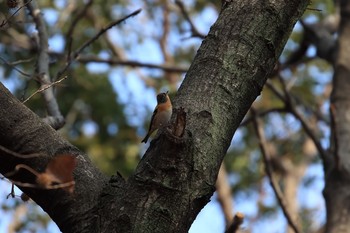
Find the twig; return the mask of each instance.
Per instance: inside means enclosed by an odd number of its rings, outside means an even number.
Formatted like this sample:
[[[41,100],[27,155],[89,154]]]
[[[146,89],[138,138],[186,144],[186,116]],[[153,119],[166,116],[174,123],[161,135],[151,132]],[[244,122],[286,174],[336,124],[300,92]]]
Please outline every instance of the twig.
[[[40,173],[39,173],[32,168],[24,164],[20,164],[16,165],[14,170],[5,174],[4,176],[6,177],[10,177],[18,173],[19,170],[22,169],[26,170],[31,173],[37,177],[40,176]],[[11,180],[10,181],[14,183],[16,183]]]
[[[7,61],[7,60],[0,56],[0,60],[1,60],[7,65],[11,67],[18,72],[24,76],[31,78],[33,76],[31,75],[26,73],[21,70],[14,65],[12,65],[14,64]]]
[[[11,196],[13,198],[15,198],[14,184],[12,182],[11,184],[11,192],[7,195],[6,199],[7,199]]]
[[[76,17],[74,18],[67,31],[66,37],[67,43],[67,55],[68,63],[71,58],[71,52],[73,41],[73,36],[75,28],[78,23],[83,17],[86,13],[89,7],[92,5],[93,1],[94,0],[89,0],[84,6],[82,10],[81,8],[81,11],[77,13]]]
[[[24,154],[20,154],[10,150],[5,147],[1,145],[0,146],[0,150],[15,157],[21,158],[24,159],[37,157],[42,156],[44,155],[42,153],[38,153]]]
[[[123,22],[129,18],[134,16],[140,13],[141,11],[141,9],[139,9],[120,19],[113,22],[112,22],[104,28],[101,29],[96,35],[86,42],[75,52],[74,57],[77,57],[82,51],[83,50],[99,38],[100,36],[113,27]]]
[[[306,10],[314,11],[318,12],[322,12],[322,10],[320,9],[315,8],[311,8],[307,7]]]
[[[270,89],[281,101],[285,103],[287,110],[295,117],[299,120],[301,124],[303,129],[306,133],[311,139],[314,143],[319,153],[322,160],[327,161],[325,160],[327,157],[327,153],[321,144],[319,140],[314,132],[309,125],[306,120],[299,112],[295,107],[293,103],[292,98],[287,90],[284,95],[277,90],[277,88],[268,81],[267,80],[266,85],[266,86],[270,88]],[[282,85],[284,90],[286,90],[285,83],[281,79]]]
[[[67,79],[67,76],[66,76],[61,79],[52,83],[48,84],[44,85],[46,84],[43,85],[37,90],[22,102],[23,104],[25,103],[36,94],[42,92],[46,90],[54,85],[55,85],[61,82],[66,79]]]
[[[183,3],[181,0],[176,0],[175,3],[179,8],[186,21],[190,24],[191,31],[192,37],[197,37],[203,39],[205,38],[205,35],[199,32],[197,29],[189,16],[188,12],[187,12]]]
[[[289,213],[287,209],[283,195],[278,185],[274,179],[273,175],[273,171],[271,165],[269,161],[269,157],[266,144],[266,141],[263,129],[260,121],[256,115],[254,115],[256,111],[252,108],[251,110],[254,117],[254,128],[259,141],[259,146],[262,154],[265,167],[265,171],[268,178],[271,186],[274,192],[278,202],[286,218],[288,223],[295,233],[299,233],[300,232],[297,227]]]
[[[27,58],[29,59],[24,59],[18,60],[10,63],[8,64],[15,65],[16,65],[24,63],[30,62],[34,59],[32,58]]]
[[[243,222],[244,218],[244,214],[239,212],[237,212],[233,218],[232,224],[229,227],[225,232],[226,233],[236,233],[238,230],[240,226]]]
[[[271,82],[270,80],[267,80],[266,85],[281,101],[285,103],[285,105],[289,105],[286,102],[286,100],[284,94],[279,91]],[[299,99],[298,100],[298,104],[302,104],[304,108],[313,113],[317,118],[317,119],[322,121],[326,124],[329,125],[329,121],[327,120],[325,116],[323,116],[319,111],[315,110],[314,110],[308,107]],[[288,109],[285,110],[288,111]]]
[[[139,9],[120,19],[110,23],[106,27],[101,29],[98,33],[89,40],[87,41],[73,53],[73,57],[70,59],[68,59],[68,61],[64,67],[57,73],[56,78],[57,79],[66,71],[73,61],[75,61],[79,55],[84,49],[90,45],[100,37],[100,36],[113,27],[123,22],[129,18],[134,16],[140,13],[141,11],[141,9]]]
[[[27,0],[29,1],[23,4],[25,5],[20,6],[10,17],[5,20],[2,20],[4,21],[0,24],[0,28],[7,24],[13,16],[17,14],[20,10],[32,1],[33,0]]]
[[[282,113],[287,111],[285,107],[279,108],[281,107],[275,107],[277,108],[272,108],[264,110],[264,111],[254,113],[258,116],[261,117],[262,117],[271,113],[277,112],[281,112]],[[242,126],[246,126],[248,124],[253,121],[253,117],[252,116],[248,116],[241,122],[240,127]]]
[[[161,69],[165,71],[170,72],[184,73],[188,71],[188,68],[184,67],[179,67],[168,65],[161,65],[149,63],[145,63],[137,61],[129,60],[117,60],[112,58],[110,59],[103,59],[96,56],[79,56],[76,60],[82,63],[96,62],[97,63],[105,63],[111,65],[121,65],[135,67],[144,67],[148,68]]]
[[[56,189],[69,187],[74,185],[75,184],[75,180],[67,182],[58,184],[40,184],[25,183],[18,181],[13,180],[8,178],[12,183],[18,186],[33,188],[52,189]],[[39,176],[40,178],[41,174],[30,167],[24,164],[18,164],[13,171],[9,172],[5,174],[5,177],[10,177],[18,173],[19,170],[22,169],[26,170],[31,173],[38,178]]]
[[[75,181],[70,181],[65,183],[59,184],[52,184],[43,186],[38,184],[26,183],[9,179],[12,183],[18,186],[31,188],[46,189],[48,190],[57,189],[70,187],[74,185],[75,185]]]
[[[321,144],[315,133],[311,128],[309,124],[302,114],[297,110],[294,103],[293,102],[292,97],[288,91],[285,83],[283,79],[279,74],[278,76],[284,92],[285,98],[281,98],[281,99],[286,105],[286,106],[294,116],[295,117],[299,120],[304,130],[314,143],[319,153],[322,160],[326,162],[327,155],[326,151]]]

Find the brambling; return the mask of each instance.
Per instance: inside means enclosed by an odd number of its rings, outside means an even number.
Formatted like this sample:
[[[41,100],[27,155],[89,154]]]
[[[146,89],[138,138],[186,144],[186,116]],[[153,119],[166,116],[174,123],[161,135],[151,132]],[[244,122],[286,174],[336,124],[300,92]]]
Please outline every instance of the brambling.
[[[172,105],[170,99],[168,95],[168,92],[164,93],[161,93],[157,95],[157,105],[153,113],[151,120],[150,126],[147,134],[143,140],[141,142],[147,143],[148,139],[153,132],[158,129],[163,127],[167,124],[171,117],[172,113]]]

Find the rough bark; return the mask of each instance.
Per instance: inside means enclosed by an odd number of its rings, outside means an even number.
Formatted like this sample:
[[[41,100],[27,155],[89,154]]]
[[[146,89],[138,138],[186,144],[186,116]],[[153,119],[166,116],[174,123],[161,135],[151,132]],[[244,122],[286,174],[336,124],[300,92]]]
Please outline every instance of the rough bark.
[[[56,155],[67,153],[77,156],[78,162],[74,174],[76,185],[74,195],[72,196],[62,190],[47,190],[28,188],[21,188],[27,194],[39,205],[44,209],[57,224],[63,232],[78,232],[89,231],[92,223],[97,224],[97,218],[91,214],[96,207],[100,191],[105,184],[107,180],[91,163],[88,157],[60,136],[55,130],[45,123],[34,113],[20,102],[0,83],[0,145],[18,153],[25,155],[32,153],[41,153],[44,155],[33,158],[23,159],[7,154],[0,150],[0,173],[5,174],[13,170],[17,164],[25,164],[40,172],[44,171],[49,159]],[[29,173],[21,170],[14,176],[10,178],[17,181],[35,184],[35,177]]]
[[[259,0],[251,1],[240,0],[236,1],[224,1],[222,10],[218,19],[203,42],[174,100],[174,117],[181,106],[186,112],[186,130],[183,138],[172,135],[171,126],[161,132],[160,136],[154,139],[132,176],[126,181],[119,176],[113,176],[108,184],[103,176],[91,164],[87,157],[63,139],[57,133],[24,107],[2,88],[0,92],[0,129],[0,143],[9,149],[23,154],[41,151],[50,157],[62,153],[76,154],[79,159],[78,167],[75,172],[76,192],[74,196],[69,196],[60,190],[50,191],[24,189],[52,218],[63,232],[119,232],[124,233],[153,232],[187,232],[198,213],[206,204],[214,191],[215,183],[221,162],[230,144],[233,134],[254,100],[259,95],[266,80],[281,52],[295,23],[302,14],[309,2],[304,0],[278,1]],[[46,157],[28,160],[22,160],[3,154],[0,158],[0,172],[4,174],[13,169],[16,164],[23,163],[42,170],[47,161]],[[17,179],[28,180],[24,175],[18,175]]]
[[[346,233],[350,232],[350,164],[349,156],[350,152],[350,97],[349,93],[350,87],[350,1],[343,0],[341,3],[341,21],[339,31],[338,48],[337,55],[334,66],[333,89],[331,97],[331,113],[333,120],[332,128],[331,149],[332,156],[329,161],[325,161],[325,183],[324,195],[326,203],[327,214],[326,233],[334,232],[341,233]]]

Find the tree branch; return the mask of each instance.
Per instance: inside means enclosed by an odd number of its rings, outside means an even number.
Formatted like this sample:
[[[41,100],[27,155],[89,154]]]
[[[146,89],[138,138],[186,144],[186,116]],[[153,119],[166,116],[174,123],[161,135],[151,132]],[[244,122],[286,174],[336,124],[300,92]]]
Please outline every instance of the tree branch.
[[[266,140],[265,138],[263,129],[262,124],[256,115],[254,115],[254,109],[251,109],[254,116],[254,128],[259,141],[259,143],[260,149],[262,154],[265,167],[265,171],[268,178],[271,186],[274,192],[278,202],[290,226],[294,231],[295,233],[299,233],[300,232],[297,227],[287,209],[286,204],[281,191],[273,176],[273,171],[269,161],[269,156],[267,151]]]
[[[237,212],[233,218],[232,223],[229,227],[225,232],[226,233],[236,233],[239,229],[240,226],[243,222],[244,218],[244,214],[239,212]]]
[[[23,7],[27,6],[27,4],[28,4],[33,0],[28,0],[28,1],[23,4],[25,5],[22,5],[12,13],[10,17],[5,20],[2,20],[4,21],[0,24],[0,28],[4,26],[9,22],[11,18],[15,16]]]
[[[142,67],[154,69],[160,69],[169,72],[183,73],[187,72],[188,68],[184,67],[178,67],[166,64],[162,65],[136,61],[130,60],[118,60],[113,58],[107,59],[99,58],[98,56],[90,55],[82,55],[77,58],[77,61],[84,64],[90,62],[103,63],[111,65],[118,65],[136,67]]]
[[[206,36],[198,31],[198,30],[192,21],[182,1],[180,0],[176,0],[175,3],[179,8],[186,21],[189,23],[191,30],[191,36],[193,37],[197,37],[201,39],[204,39],[205,37]]]
[[[319,153],[322,160],[325,162],[328,156],[326,151],[321,144],[314,131],[312,130],[307,121],[304,117],[296,108],[293,102],[292,97],[288,91],[287,92],[286,86],[283,80],[281,79],[280,78],[283,90],[284,88],[284,95],[273,85],[268,81],[266,84],[276,95],[281,101],[285,103],[287,110],[289,110],[291,114],[299,120],[302,126],[302,127],[306,133],[311,139],[314,143]]]
[[[255,115],[262,117],[267,115],[271,113],[280,112],[278,113],[283,113],[287,112],[287,109],[284,107],[275,107],[277,108],[272,108],[257,112],[259,111],[255,110]],[[250,123],[254,120],[254,116],[248,116],[241,122],[240,127],[245,126]]]
[[[28,78],[30,78],[33,76],[31,75],[27,73],[26,73],[18,68],[12,63],[9,62],[5,59],[0,56],[0,60],[1,60],[7,65],[11,67],[19,73],[24,76]]]
[[[61,79],[57,81],[51,83],[47,85],[43,85],[37,90],[23,101],[22,103],[25,103],[36,94],[44,91],[61,82],[66,79],[67,79],[67,76],[66,76]]]
[[[48,37],[46,27],[43,18],[35,0],[29,2],[26,0],[25,3],[26,4],[30,14],[32,17],[38,31],[39,39],[39,51],[37,63],[37,71],[38,75],[37,76],[40,81],[41,89],[50,84],[51,80],[49,70],[49,66],[48,43]],[[64,118],[61,113],[55,96],[53,88],[49,88],[42,92],[41,92],[46,104],[46,108],[49,115],[55,119],[55,121],[49,122],[51,126],[55,129],[61,128],[64,124]]]
[[[129,18],[134,16],[140,13],[142,9],[138,9],[130,14],[109,24],[104,28],[103,28],[89,40],[87,41],[74,52],[72,58],[68,58],[68,62],[66,64],[57,74],[55,79],[56,79],[60,78],[65,71],[66,71],[73,61],[75,61],[83,50],[90,45],[95,41],[103,34],[113,27],[123,22]]]
[[[3,174],[13,171],[18,164],[23,164],[38,171],[44,171],[49,161],[57,155],[65,154],[69,154],[73,156],[77,159],[77,166],[74,171],[75,190],[73,195],[68,194],[63,190],[45,190],[21,187],[20,188],[48,213],[58,226],[62,232],[91,232],[92,225],[98,225],[98,221],[96,218],[96,213],[98,205],[98,198],[103,187],[107,182],[106,177],[98,170],[94,167],[88,157],[60,136],[58,132],[48,125],[43,123],[41,119],[18,100],[0,83],[0,101],[1,105],[0,112],[0,165],[0,173]],[[21,171],[10,178],[23,183],[35,184],[35,177],[26,171]],[[90,212],[94,212],[91,216]]]
[[[68,29],[66,34],[66,38],[67,44],[66,42],[67,56],[67,62],[68,64],[71,58],[71,54],[73,41],[73,37],[74,31],[78,23],[85,15],[89,7],[93,4],[93,0],[90,0],[86,3],[85,3],[83,8],[78,12],[76,16],[73,20]]]

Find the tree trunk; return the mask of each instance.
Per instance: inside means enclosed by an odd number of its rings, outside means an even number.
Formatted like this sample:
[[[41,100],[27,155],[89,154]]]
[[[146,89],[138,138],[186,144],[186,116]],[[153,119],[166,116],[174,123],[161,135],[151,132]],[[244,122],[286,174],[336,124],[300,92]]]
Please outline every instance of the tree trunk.
[[[339,233],[350,233],[350,161],[349,157],[350,153],[350,97],[349,93],[350,87],[350,2],[345,0],[341,0],[341,21],[339,29],[338,50],[336,60],[334,66],[333,89],[331,97],[332,128],[331,149],[332,157],[325,161],[325,183],[324,195],[326,203],[327,215],[326,233],[334,232]]]
[[[119,176],[113,176],[108,183],[106,179],[90,162],[88,158],[59,136],[53,129],[46,125],[28,109],[15,99],[1,85],[0,94],[0,141],[2,145],[13,151],[24,154],[35,152],[44,152],[45,156],[32,159],[20,159],[7,154],[0,155],[0,172],[4,174],[13,170],[16,164],[24,163],[39,171],[45,167],[49,158],[58,154],[67,153],[77,156],[79,164],[74,173],[76,188],[74,195],[70,196],[62,190],[44,190],[21,188],[48,213],[63,232],[116,232],[125,233],[187,232],[200,210],[206,205],[214,191],[215,183],[221,162],[230,144],[233,134],[254,100],[260,93],[268,75],[273,68],[295,24],[306,8],[308,1],[301,0],[281,1],[256,0],[252,1],[238,0],[236,1],[223,1],[223,8],[218,19],[203,42],[174,100],[174,117],[181,107],[186,111],[186,129],[182,137],[175,136],[172,131],[177,125],[173,123],[151,142],[150,147],[140,162],[133,175],[126,181]],[[20,172],[16,179],[25,182],[35,182],[28,174]]]

